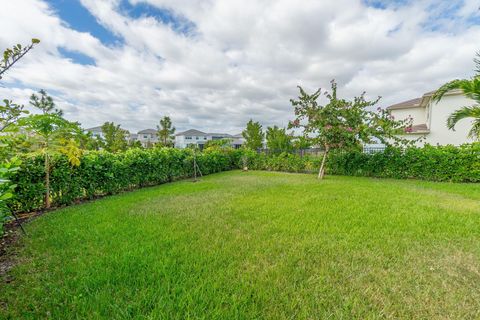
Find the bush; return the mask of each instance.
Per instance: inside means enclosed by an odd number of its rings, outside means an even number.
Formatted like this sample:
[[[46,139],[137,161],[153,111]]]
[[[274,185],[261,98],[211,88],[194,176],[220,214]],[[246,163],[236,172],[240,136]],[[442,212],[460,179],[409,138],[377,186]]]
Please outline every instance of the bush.
[[[82,156],[80,166],[76,167],[70,165],[66,156],[60,155],[52,156],[51,179],[51,201],[54,206],[68,205],[78,200],[87,199],[142,187],[160,184],[193,176],[193,151],[168,148],[146,150],[136,149],[130,149],[123,153],[112,154],[104,151],[90,152]],[[42,155],[25,155],[21,157],[22,163],[17,175],[12,178],[12,182],[17,185],[15,197],[10,200],[8,205],[14,212],[37,210],[43,208],[45,191],[44,180],[44,164]],[[238,168],[240,151],[226,149],[200,153],[196,155],[198,165],[203,175]]]
[[[122,153],[114,154],[104,151],[90,152],[82,156],[80,166],[72,167],[65,156],[59,155],[52,157],[51,179],[51,195],[52,205],[58,206],[67,205],[79,200],[112,194],[141,187],[161,184],[193,176],[194,153],[191,149],[156,148],[152,149],[130,149]],[[448,146],[426,146],[422,148],[408,148],[404,150],[397,148],[388,148],[383,152],[366,154],[359,151],[341,152],[331,152],[327,162],[327,174],[405,179],[412,178],[435,181],[470,182],[480,182],[480,143],[464,145],[460,147]],[[251,150],[236,150],[229,148],[212,148],[194,156],[203,175],[240,168],[246,166],[251,170],[260,170],[294,172],[317,172],[321,161],[321,157],[303,157],[288,153],[277,155],[264,155]],[[14,198],[10,199],[8,205],[15,212],[41,209],[44,205],[44,165],[42,155],[24,155],[21,159],[22,163],[17,173],[12,179],[12,183],[17,185]]]
[[[427,145],[421,148],[411,147],[404,150],[397,148],[388,148],[383,152],[368,154],[363,153],[359,151],[332,153],[328,159],[327,168],[329,174],[405,179],[411,178],[434,181],[469,182],[480,182],[480,143],[468,144],[457,147],[451,145],[443,146],[435,146]]]

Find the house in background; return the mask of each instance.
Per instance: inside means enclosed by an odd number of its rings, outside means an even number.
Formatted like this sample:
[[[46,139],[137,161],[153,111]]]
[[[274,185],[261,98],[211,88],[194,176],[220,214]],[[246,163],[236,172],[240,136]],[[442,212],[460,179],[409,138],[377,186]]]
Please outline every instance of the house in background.
[[[231,146],[235,148],[239,148],[244,143],[243,138],[241,135],[242,134],[232,135],[224,133],[206,133],[195,129],[192,129],[179,133],[175,135],[175,147],[182,149],[187,147],[190,145],[197,145],[202,150],[206,142],[211,140],[230,139],[231,141]]]
[[[138,131],[136,138],[141,143],[143,147],[148,147],[158,143],[159,139],[158,138],[157,130],[153,129],[146,129],[144,130]]]
[[[457,123],[454,131],[447,128],[447,119],[452,112],[464,106],[470,106],[475,105],[474,101],[465,97],[461,91],[457,90],[452,90],[446,94],[438,103],[432,101],[432,97],[435,91],[425,93],[422,97],[406,101],[386,107],[387,109],[396,120],[401,120],[413,117],[413,125],[410,132],[406,132],[402,137],[412,140],[422,138],[417,144],[419,147],[425,144],[438,145],[445,145],[449,144],[456,145],[473,142],[467,136],[472,124],[471,119],[465,119]]]
[[[153,129],[148,129],[142,130],[137,133],[131,133],[127,130],[124,129],[127,133],[126,137],[128,142],[131,143],[137,141],[141,143],[143,147],[150,147],[159,142],[158,141],[157,130]],[[102,126],[99,126],[90,128],[84,130],[87,132],[91,132],[93,136],[99,137],[99,138],[103,139],[105,138],[104,134],[102,130]]]
[[[104,138],[104,135],[102,130],[102,126],[96,126],[98,127],[94,127],[86,129],[85,128],[85,132],[91,132],[93,136],[98,137],[102,139]]]

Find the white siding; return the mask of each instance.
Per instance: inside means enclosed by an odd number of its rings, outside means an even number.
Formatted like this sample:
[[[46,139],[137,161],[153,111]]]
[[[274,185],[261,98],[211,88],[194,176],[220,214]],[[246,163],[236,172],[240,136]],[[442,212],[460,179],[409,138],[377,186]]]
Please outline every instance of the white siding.
[[[429,133],[423,134],[407,134],[402,137],[413,140],[419,137],[425,137],[418,145],[420,146],[427,143],[433,145],[445,145],[450,144],[455,145],[459,145],[472,142],[472,140],[467,138],[468,133],[472,124],[472,119],[465,119],[459,122],[455,127],[455,131],[448,129],[446,125],[447,119],[452,112],[464,106],[470,106],[475,105],[475,101],[471,100],[460,94],[454,94],[450,95],[445,95],[437,104],[428,99],[427,105],[415,108],[395,109],[390,111],[396,120],[406,119],[410,114],[413,118],[413,125],[422,124],[426,124],[429,129]]]
[[[397,109],[391,110],[391,114],[395,117],[395,120],[404,120],[408,118],[410,115],[413,119],[413,125],[423,124],[427,123],[427,115],[426,108],[424,107],[420,107],[420,106],[415,108]]]
[[[427,136],[426,142],[434,145],[439,144],[443,145],[450,144],[457,145],[472,142],[467,136],[472,124],[472,119],[467,119],[461,120],[455,127],[455,131],[448,129],[446,125],[447,119],[452,112],[464,106],[471,106],[476,103],[462,95],[447,95],[438,102],[438,104],[430,102],[429,104],[430,116],[430,122],[429,124],[430,132]]]

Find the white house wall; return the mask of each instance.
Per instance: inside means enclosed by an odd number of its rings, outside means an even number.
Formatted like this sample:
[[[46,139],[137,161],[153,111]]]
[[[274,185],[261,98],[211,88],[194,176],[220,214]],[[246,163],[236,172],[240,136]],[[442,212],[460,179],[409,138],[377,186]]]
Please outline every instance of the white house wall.
[[[409,140],[414,140],[422,136],[423,140],[416,145],[421,146],[427,143],[433,145],[445,145],[449,144],[456,145],[473,142],[467,136],[472,124],[472,120],[468,119],[461,120],[455,127],[455,131],[449,130],[446,125],[449,115],[456,110],[464,106],[470,106],[475,105],[474,101],[460,94],[446,95],[437,103],[433,103],[430,99],[426,106],[420,106],[415,108],[395,109],[390,111],[396,120],[406,119],[409,115],[413,117],[413,125],[426,124],[430,132],[423,134],[408,134],[401,136]]]
[[[427,123],[427,116],[426,114],[427,112],[425,107],[417,107],[415,108],[397,109],[391,110],[391,114],[395,117],[395,120],[404,120],[408,118],[410,115],[413,119],[413,125],[423,124]]]
[[[437,103],[430,102],[429,108],[430,112],[430,122],[429,124],[430,132],[427,136],[426,142],[433,145],[439,144],[444,145],[449,144],[458,145],[471,142],[473,141],[467,138],[468,133],[472,125],[472,119],[464,119],[458,122],[455,127],[455,131],[449,130],[446,125],[448,116],[456,110],[464,106],[470,106],[475,105],[474,101],[462,95],[446,95]]]

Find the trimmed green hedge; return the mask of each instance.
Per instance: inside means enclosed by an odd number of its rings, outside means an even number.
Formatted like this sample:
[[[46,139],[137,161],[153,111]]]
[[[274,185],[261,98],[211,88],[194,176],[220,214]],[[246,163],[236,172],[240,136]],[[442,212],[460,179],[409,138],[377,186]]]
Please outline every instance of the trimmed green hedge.
[[[457,147],[451,145],[443,146],[433,146],[427,145],[421,148],[410,147],[404,150],[397,148],[388,148],[383,152],[368,154],[360,152],[339,152],[331,154],[328,160],[327,167],[329,174],[356,176],[361,176],[404,179],[410,178],[434,181],[467,182],[480,182],[480,143],[468,144]]]
[[[282,153],[278,155],[272,155],[258,154],[257,152],[249,150],[243,150],[242,155],[243,164],[247,165],[248,169],[255,170],[280,171],[286,172],[309,173],[318,171],[321,161],[321,157],[313,157],[309,156],[301,157],[298,155],[287,153]]]
[[[93,198],[97,196],[112,194],[141,187],[155,185],[193,176],[193,152],[189,150],[182,150],[170,148],[144,150],[132,149],[123,153],[115,154],[104,152],[90,152],[82,156],[80,166],[72,167],[65,156],[59,155],[52,158],[51,177],[51,198],[52,206],[68,205],[79,200]],[[21,168],[12,180],[17,185],[15,197],[9,203],[10,208],[15,212],[23,212],[41,209],[44,205],[44,175],[43,158],[39,155],[23,156]],[[216,172],[234,169],[238,168],[240,152],[233,150],[215,150],[197,154],[197,163],[201,171],[205,175]]]
[[[82,157],[80,166],[72,167],[65,156],[60,155],[53,157],[51,173],[51,190],[52,206],[68,205],[77,201],[147,186],[156,185],[193,176],[193,152],[189,150],[182,150],[170,148],[144,150],[133,149],[117,154],[105,152],[89,152]],[[388,148],[383,152],[368,154],[358,151],[330,153],[327,163],[327,174],[405,179],[411,178],[435,181],[470,182],[480,182],[480,142],[459,147],[449,146],[426,146],[422,148],[408,148],[404,150],[396,148]],[[204,175],[217,172],[241,168],[246,166],[251,170],[260,170],[294,172],[317,172],[321,161],[321,157],[303,157],[287,153],[273,156],[269,156],[249,150],[211,150],[197,154],[197,162]],[[23,156],[21,168],[11,181],[17,185],[15,197],[9,203],[10,208],[16,212],[37,210],[44,207],[44,177],[43,158],[38,155]]]

